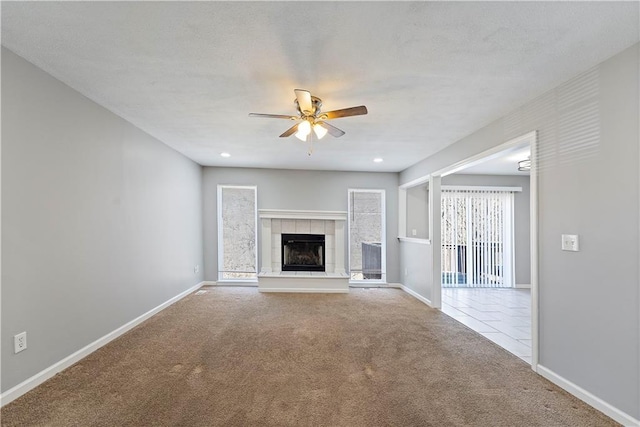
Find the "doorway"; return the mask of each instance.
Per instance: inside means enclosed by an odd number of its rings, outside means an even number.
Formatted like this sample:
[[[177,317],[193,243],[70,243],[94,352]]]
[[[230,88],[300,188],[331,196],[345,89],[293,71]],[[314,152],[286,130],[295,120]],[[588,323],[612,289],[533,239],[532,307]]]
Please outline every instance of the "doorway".
[[[441,307],[442,311],[529,363],[534,369],[537,364],[537,265],[535,236],[537,235],[537,193],[535,169],[518,171],[518,164],[534,163],[536,134],[532,132],[432,175],[431,184],[439,195],[438,212],[433,214],[433,229],[439,239],[433,239],[435,256],[436,248],[440,248],[439,257],[434,256],[434,269],[440,270],[433,276],[440,278],[440,288],[433,305]]]

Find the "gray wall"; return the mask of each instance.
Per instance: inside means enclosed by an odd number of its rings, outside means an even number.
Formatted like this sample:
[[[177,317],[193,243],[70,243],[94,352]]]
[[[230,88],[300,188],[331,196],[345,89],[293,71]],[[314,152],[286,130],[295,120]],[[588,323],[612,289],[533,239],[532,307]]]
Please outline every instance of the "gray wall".
[[[202,265],[202,230],[201,167],[7,50],[3,48],[2,53],[2,325],[2,392],[10,388],[200,282],[202,274],[194,274],[194,265]],[[13,335],[27,330],[28,349],[13,355]]]
[[[531,284],[530,231],[530,185],[528,176],[502,175],[486,175],[454,174],[442,177],[442,185],[488,186],[500,186],[521,187],[523,191],[514,193],[514,243],[515,265],[515,283],[519,285]]]
[[[327,171],[285,170],[239,168],[225,168],[205,167],[203,176],[205,281],[217,281],[217,184],[236,185],[258,185],[258,209],[318,210],[337,211],[347,211],[347,192],[348,188],[373,189],[384,189],[386,205],[387,257],[387,282],[399,282],[399,251],[397,239],[398,207],[398,173],[335,172]]]
[[[406,231],[406,237],[424,239],[429,239],[429,206],[428,201],[429,197],[428,188],[428,183],[416,186],[406,189]],[[411,232],[414,230],[416,231],[416,236]]]
[[[538,216],[539,270],[540,364],[635,418],[640,418],[639,329],[639,173],[639,45],[637,44],[601,64],[554,89],[401,173],[402,184],[480,153],[505,141],[533,130],[538,130],[539,194]],[[560,246],[560,234],[579,234],[581,252],[562,252]]]
[[[419,243],[407,241],[403,241],[400,245],[400,263],[402,278],[402,284],[424,297],[428,300],[432,302],[432,294],[431,294],[433,279],[433,271],[431,262],[433,246],[430,244]]]

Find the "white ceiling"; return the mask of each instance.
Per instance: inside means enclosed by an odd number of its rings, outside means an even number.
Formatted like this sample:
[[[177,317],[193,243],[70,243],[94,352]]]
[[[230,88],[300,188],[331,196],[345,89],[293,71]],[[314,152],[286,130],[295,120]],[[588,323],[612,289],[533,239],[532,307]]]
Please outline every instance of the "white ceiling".
[[[471,165],[455,173],[460,174],[493,175],[521,175],[526,176],[530,175],[529,171],[518,171],[518,162],[530,158],[530,146],[527,144],[522,146],[510,148],[478,161]]]
[[[568,79],[638,41],[638,2],[165,2],[2,2],[2,44],[89,97],[202,165],[307,169],[400,171],[465,136]],[[292,125],[286,120],[248,118],[248,112],[294,114],[294,88],[307,89],[323,100],[323,111],[365,104],[369,115],[333,120],[347,134],[338,140],[329,136],[315,144],[313,156],[307,156],[307,145],[292,137],[283,140],[277,136]],[[372,163],[374,157],[384,157],[383,163]],[[232,153],[226,160],[218,155],[222,152]]]

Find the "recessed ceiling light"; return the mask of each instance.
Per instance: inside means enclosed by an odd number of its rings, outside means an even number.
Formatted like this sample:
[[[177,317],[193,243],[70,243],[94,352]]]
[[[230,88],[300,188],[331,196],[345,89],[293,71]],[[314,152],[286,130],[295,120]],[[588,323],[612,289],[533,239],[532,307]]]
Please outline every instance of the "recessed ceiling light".
[[[221,153],[220,152],[221,157],[223,157],[227,158],[231,156],[229,153],[225,152]]]
[[[377,163],[383,162],[383,159],[381,158],[374,158],[373,161]]]

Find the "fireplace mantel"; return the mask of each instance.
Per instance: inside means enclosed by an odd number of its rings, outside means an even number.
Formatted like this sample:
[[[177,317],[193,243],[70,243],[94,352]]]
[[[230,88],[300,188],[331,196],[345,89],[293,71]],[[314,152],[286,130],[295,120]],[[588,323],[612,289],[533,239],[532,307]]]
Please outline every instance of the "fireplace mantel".
[[[259,209],[259,219],[292,219],[315,220],[323,220],[346,221],[347,217],[347,212],[341,211],[325,211],[303,210],[286,210],[264,209]]]

